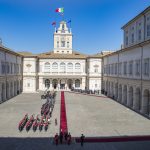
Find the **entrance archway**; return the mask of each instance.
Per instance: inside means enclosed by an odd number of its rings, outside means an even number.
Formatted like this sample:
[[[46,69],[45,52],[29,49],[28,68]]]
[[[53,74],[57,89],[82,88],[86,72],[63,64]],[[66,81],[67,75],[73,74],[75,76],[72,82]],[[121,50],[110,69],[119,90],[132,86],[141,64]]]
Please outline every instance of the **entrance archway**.
[[[125,104],[126,106],[127,102],[127,85],[125,85],[123,91],[123,104]]]
[[[69,90],[70,89],[74,88],[73,87],[73,82],[70,78],[67,82]]]
[[[13,83],[11,82],[10,88],[11,86],[10,90],[11,88],[10,93],[11,93],[11,97],[13,97]]]
[[[150,113],[150,97],[149,90],[145,89],[147,90],[144,90],[143,104],[142,105],[143,109],[143,113],[147,115],[149,115]]]
[[[10,93],[9,87],[9,83],[7,81],[6,86],[6,99],[9,99],[9,91]]]
[[[52,82],[53,88],[56,89],[58,84],[57,78],[56,80],[55,78]]]
[[[118,83],[116,83],[115,86],[115,98],[117,101],[118,97]]]
[[[47,79],[45,81],[45,86],[48,90],[50,86],[50,81],[51,80]]]
[[[134,98],[133,105],[134,109],[140,111],[141,107],[140,101],[141,97],[141,95],[140,88],[136,88],[135,97]]]
[[[5,85],[6,84],[2,83],[2,94],[1,92],[2,101],[6,100],[5,99]]]
[[[119,97],[118,101],[122,102],[122,85],[119,85]]]
[[[133,107],[133,87],[131,87],[130,86],[129,91],[128,95],[129,93],[128,100],[128,105],[129,107]]]

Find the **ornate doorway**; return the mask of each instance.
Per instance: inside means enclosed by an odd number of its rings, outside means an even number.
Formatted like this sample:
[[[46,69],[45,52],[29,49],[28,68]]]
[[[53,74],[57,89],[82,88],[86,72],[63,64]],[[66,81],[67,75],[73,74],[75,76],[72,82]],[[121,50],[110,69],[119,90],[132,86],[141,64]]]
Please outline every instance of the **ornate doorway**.
[[[57,78],[56,80],[55,78],[52,82],[53,88],[56,89],[58,84]]]

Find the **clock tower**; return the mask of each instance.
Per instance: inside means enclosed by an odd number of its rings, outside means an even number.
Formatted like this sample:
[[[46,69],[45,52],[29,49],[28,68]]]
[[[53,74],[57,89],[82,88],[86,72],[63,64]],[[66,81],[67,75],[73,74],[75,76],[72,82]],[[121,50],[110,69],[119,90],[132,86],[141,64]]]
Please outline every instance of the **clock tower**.
[[[55,29],[54,36],[54,53],[65,54],[72,54],[72,35],[71,28],[70,30],[67,26],[67,23],[65,21],[61,21],[60,24],[59,28],[57,29]]]

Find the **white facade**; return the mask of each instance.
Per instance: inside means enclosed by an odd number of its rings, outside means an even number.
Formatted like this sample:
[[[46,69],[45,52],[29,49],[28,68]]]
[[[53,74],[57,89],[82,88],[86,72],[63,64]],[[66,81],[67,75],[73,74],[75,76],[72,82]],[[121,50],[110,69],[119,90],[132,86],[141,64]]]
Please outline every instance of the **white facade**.
[[[90,58],[87,60],[87,70],[88,68],[87,73],[88,71],[87,81],[88,83],[87,84],[89,88],[89,89],[94,91],[95,90],[100,90],[101,88],[101,79],[102,81],[101,77],[102,73],[101,71],[101,67],[102,59]]]
[[[103,75],[102,88],[105,94],[128,107],[148,117],[150,117],[150,42],[149,37],[147,32],[148,30],[142,26],[146,27],[150,25],[148,24],[147,19],[150,13],[150,7],[147,9],[128,23],[123,27],[125,33],[126,33],[127,29],[130,29],[130,30],[128,30],[129,40],[128,45],[125,46],[126,48],[115,52],[111,54],[107,55],[103,57]],[[142,33],[141,37],[141,41],[137,40],[139,36],[140,35],[136,34],[138,30],[139,29],[137,25],[138,25],[141,20],[141,29]],[[131,41],[134,39],[131,40],[133,33],[135,41],[132,43]],[[126,34],[125,34],[124,38],[125,44],[126,42]],[[135,29],[135,31],[131,30],[132,29]],[[144,23],[145,21],[145,25],[143,25]]]
[[[74,51],[72,48],[72,34],[71,29],[68,28],[66,22],[62,20],[58,29],[55,29],[54,36],[54,50],[50,52],[45,53],[34,56],[30,55],[24,56],[23,67],[23,91],[26,92],[36,92],[37,90],[41,90],[43,91],[47,89],[51,90],[55,89],[56,90],[69,90],[73,88],[76,89],[80,89],[84,90],[86,89],[97,90],[101,90],[101,54],[100,57],[92,57],[84,55]],[[87,70],[91,71],[87,73]],[[95,68],[97,69],[95,73]],[[89,66],[89,69],[86,67]]]
[[[56,30],[55,28],[54,39],[54,53],[67,54],[72,54],[72,36],[71,29],[68,29],[67,25],[65,21],[61,21],[63,22],[60,22],[60,27]]]
[[[6,48],[1,45],[0,48],[0,103],[1,103],[15,96],[21,92],[22,92],[22,56],[14,52],[13,52]]]

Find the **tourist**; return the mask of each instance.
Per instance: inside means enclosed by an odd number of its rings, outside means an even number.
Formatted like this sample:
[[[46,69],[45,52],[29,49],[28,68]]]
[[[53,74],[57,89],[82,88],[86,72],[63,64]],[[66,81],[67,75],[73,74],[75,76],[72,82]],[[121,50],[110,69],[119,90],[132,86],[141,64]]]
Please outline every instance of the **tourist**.
[[[82,134],[80,138],[81,146],[83,146],[84,142],[85,136]]]
[[[69,146],[71,142],[71,134],[69,133],[67,138],[67,142]]]
[[[57,132],[54,138],[56,146],[57,144],[58,146],[58,139],[59,137]]]

